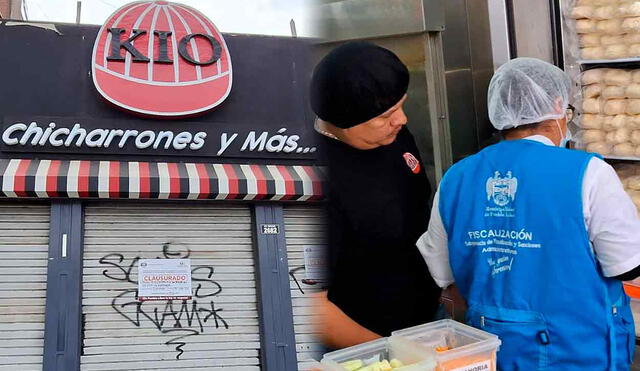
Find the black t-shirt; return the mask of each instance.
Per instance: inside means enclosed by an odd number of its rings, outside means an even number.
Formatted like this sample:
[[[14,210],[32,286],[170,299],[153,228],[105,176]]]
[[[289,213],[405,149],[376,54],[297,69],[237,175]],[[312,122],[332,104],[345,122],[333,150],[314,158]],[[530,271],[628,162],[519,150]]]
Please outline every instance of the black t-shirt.
[[[425,262],[415,245],[416,241],[427,229],[430,209],[429,204],[431,189],[413,137],[406,127],[399,132],[396,140],[392,144],[369,150],[359,150],[333,139],[322,136],[321,143],[329,170],[329,197],[328,206],[329,228],[329,272],[330,280],[328,298],[354,320],[363,326],[383,336],[388,336],[391,331],[433,321],[441,291],[431,277]]]

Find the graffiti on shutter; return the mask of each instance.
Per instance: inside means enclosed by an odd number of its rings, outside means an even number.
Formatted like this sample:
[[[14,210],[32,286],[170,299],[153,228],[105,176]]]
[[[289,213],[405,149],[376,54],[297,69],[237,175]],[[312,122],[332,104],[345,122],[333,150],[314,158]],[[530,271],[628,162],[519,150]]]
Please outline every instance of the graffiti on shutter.
[[[83,277],[83,307],[84,325],[81,370],[90,371],[107,369],[116,371],[200,369],[234,371],[260,371],[260,341],[255,276],[255,266],[251,232],[251,215],[248,206],[181,203],[118,203],[106,201],[89,204],[85,209],[85,241]],[[138,265],[141,259],[179,259],[188,258],[191,262],[192,284],[192,300],[137,301]]]
[[[191,271],[194,284],[194,299],[177,301],[173,300],[153,301],[146,301],[142,302],[138,300],[137,289],[132,288],[128,285],[124,285],[120,291],[116,291],[111,303],[113,310],[131,323],[134,327],[141,327],[141,321],[150,321],[160,333],[175,336],[164,343],[175,347],[176,359],[180,359],[181,355],[187,350],[188,338],[202,334],[205,330],[205,324],[212,322],[216,329],[222,327],[229,329],[229,324],[222,316],[223,308],[215,305],[215,297],[223,292],[223,287],[214,278],[215,268],[211,266],[193,266]],[[137,284],[137,280],[132,279],[131,274],[141,256],[129,258],[119,253],[113,253],[103,256],[98,262],[107,267],[103,272],[104,276],[109,279],[126,283]],[[192,252],[188,247],[181,250],[171,250],[172,242],[166,242],[159,251],[164,259],[188,258]],[[135,316],[122,310],[129,307],[135,307]]]

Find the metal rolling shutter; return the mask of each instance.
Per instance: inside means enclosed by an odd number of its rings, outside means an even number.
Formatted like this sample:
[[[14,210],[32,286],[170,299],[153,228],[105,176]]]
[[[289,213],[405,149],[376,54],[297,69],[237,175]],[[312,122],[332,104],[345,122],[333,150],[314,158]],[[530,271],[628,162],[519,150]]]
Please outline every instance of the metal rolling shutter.
[[[85,210],[85,228],[83,286],[84,337],[81,370],[218,370],[260,370],[259,353],[260,344],[251,232],[250,210],[247,206],[181,203],[110,203],[88,205]],[[145,258],[184,257],[190,250],[193,277],[203,281],[193,281],[194,300],[174,302],[172,307],[166,302],[146,302],[139,307],[135,301],[136,284],[127,281],[127,277],[137,284],[137,265],[133,261],[136,257]],[[199,284],[203,285],[200,291],[196,291]],[[213,273],[209,279],[210,267]]]
[[[301,282],[305,277],[304,246],[311,245],[325,245],[324,231],[326,227],[325,216],[320,206],[285,206],[284,211],[285,228],[290,278],[290,284],[292,300],[298,364],[300,370],[310,369],[309,359],[320,360],[325,350],[313,331],[313,323],[319,319],[315,313],[310,295],[321,291],[323,286],[319,283],[311,285]]]
[[[41,370],[44,341],[44,325],[50,210],[49,205],[1,201],[0,206],[0,370]]]

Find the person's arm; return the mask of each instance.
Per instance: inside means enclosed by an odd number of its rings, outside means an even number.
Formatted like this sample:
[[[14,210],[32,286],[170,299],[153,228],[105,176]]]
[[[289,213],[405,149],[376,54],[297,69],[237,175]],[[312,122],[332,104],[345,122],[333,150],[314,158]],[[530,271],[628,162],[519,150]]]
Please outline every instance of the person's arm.
[[[428,229],[418,240],[416,244],[428,267],[430,273],[437,285],[444,289],[454,283],[454,278],[449,262],[448,239],[447,233],[444,227],[439,210],[439,199],[440,189],[438,189],[434,197]]]
[[[327,291],[316,294],[315,305],[319,312],[320,319],[316,324],[316,331],[319,335],[321,341],[328,346],[337,349],[349,347],[381,338],[381,336],[367,329],[359,324],[348,316],[338,307],[327,298]]]
[[[585,215],[585,220],[594,251],[605,276],[623,280],[631,280],[640,276],[640,220],[635,206],[628,195],[613,168],[601,159],[593,158],[588,165],[583,184],[583,203]]]
[[[452,319],[464,322],[465,318],[465,314],[467,309],[467,305],[465,300],[462,296],[455,284],[450,284],[447,288],[443,290],[441,297],[441,301],[444,306],[444,309],[448,312]]]
[[[441,298],[441,302],[452,318],[463,320],[466,309],[466,303],[454,283],[454,278],[449,261],[448,236],[439,211],[439,200],[440,190],[438,189],[434,197],[428,229],[420,238],[416,244],[429,269],[429,272],[436,283],[440,287],[444,289]]]

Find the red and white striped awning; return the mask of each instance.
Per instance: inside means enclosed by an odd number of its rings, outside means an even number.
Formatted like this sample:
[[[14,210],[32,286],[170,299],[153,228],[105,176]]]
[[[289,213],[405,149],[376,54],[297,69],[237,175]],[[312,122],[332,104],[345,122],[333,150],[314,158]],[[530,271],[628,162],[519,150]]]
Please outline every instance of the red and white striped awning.
[[[321,168],[313,166],[293,166],[271,165],[182,163],[146,162],[40,160],[32,159],[0,159],[0,196],[15,198],[24,197],[47,198],[117,198],[140,199],[194,199],[311,201],[324,199],[323,186],[325,177]]]

